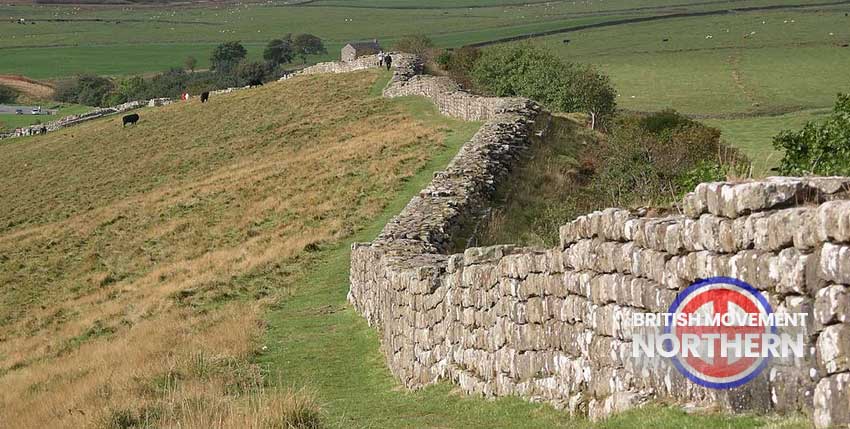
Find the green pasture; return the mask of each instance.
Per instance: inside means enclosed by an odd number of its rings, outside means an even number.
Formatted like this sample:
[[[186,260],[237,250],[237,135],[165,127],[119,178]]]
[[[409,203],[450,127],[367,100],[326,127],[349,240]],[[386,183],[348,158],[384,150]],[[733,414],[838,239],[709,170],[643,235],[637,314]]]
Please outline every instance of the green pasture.
[[[774,149],[772,145],[773,137],[783,130],[800,130],[808,121],[817,121],[825,117],[829,113],[830,109],[813,109],[778,116],[756,117],[733,119],[707,119],[702,122],[722,130],[723,139],[739,149],[753,161],[753,175],[757,177],[768,176],[774,174],[771,169],[778,166],[782,156],[781,152]]]
[[[610,76],[619,93],[618,104],[623,109],[635,111],[654,111],[670,108],[692,115],[722,130],[725,140],[745,153],[753,160],[753,175],[758,176],[769,174],[782,157],[772,147],[772,137],[784,129],[798,129],[808,120],[816,119],[833,105],[837,92],[850,92],[850,47],[842,47],[850,42],[850,4],[838,7],[788,10],[676,19],[595,29],[537,39],[533,42],[552,49],[565,59],[597,65]]]
[[[264,44],[287,33],[310,32],[323,38],[329,50],[329,55],[309,59],[315,61],[338,58],[338,50],[346,41],[378,38],[387,46],[405,34],[422,33],[429,35],[438,46],[450,47],[502,38],[639,16],[662,15],[674,12],[716,10],[730,7],[729,1],[683,0],[649,0],[638,5],[628,0],[615,0],[603,2],[535,1],[520,5],[518,0],[433,0],[426,2],[402,0],[321,0],[303,5],[261,4],[233,4],[197,7],[173,6],[143,7],[80,7],[45,5],[0,5],[0,73],[19,73],[35,78],[56,78],[84,72],[116,75],[155,72],[182,65],[186,55],[198,58],[200,67],[206,67],[210,49],[222,41],[241,40],[253,58],[258,58]],[[818,0],[741,0],[730,3],[735,7],[758,6],[777,3],[810,3]],[[14,23],[20,17],[36,23],[23,25]]]
[[[850,66],[850,48],[840,46],[850,42],[850,18],[843,15],[850,10],[849,6],[818,11],[801,10],[749,13],[721,16],[677,19],[588,30],[534,40],[568,59],[597,65],[610,75],[620,94],[618,104],[628,110],[651,111],[671,107],[688,114],[705,115],[727,115],[739,113],[778,113],[830,106],[840,89],[850,90],[850,75],[845,72]]]

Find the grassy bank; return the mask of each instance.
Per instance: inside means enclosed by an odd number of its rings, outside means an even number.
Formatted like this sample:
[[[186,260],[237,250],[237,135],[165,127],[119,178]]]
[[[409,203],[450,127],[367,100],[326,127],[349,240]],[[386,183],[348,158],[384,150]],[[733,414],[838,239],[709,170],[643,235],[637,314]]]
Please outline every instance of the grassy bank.
[[[369,94],[389,77],[375,71],[333,76],[304,77],[215,97],[205,104],[196,101],[140,110],[141,122],[122,129],[119,117],[97,120],[46,135],[3,141],[0,159],[7,168],[0,172],[0,309],[0,420],[21,427],[265,427],[316,422],[310,395],[271,387],[252,358],[261,350],[262,314],[265,304],[285,300],[325,248],[347,240],[377,216],[401,186],[445,145],[442,141],[455,133],[469,135],[475,126],[437,119],[433,106],[421,99],[395,103]]]

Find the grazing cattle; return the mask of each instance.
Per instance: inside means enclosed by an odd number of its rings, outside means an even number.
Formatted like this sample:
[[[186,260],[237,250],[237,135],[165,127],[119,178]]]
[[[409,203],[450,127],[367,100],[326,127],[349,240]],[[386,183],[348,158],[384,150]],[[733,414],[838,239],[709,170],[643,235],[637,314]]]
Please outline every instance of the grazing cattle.
[[[262,80],[258,79],[254,79],[250,81],[248,85],[251,87],[262,86],[263,84]]]
[[[209,93],[208,91],[206,92],[202,92],[201,95],[201,102],[204,103],[208,101],[209,99]]]
[[[134,125],[140,118],[141,117],[137,114],[130,114],[132,115],[127,115],[122,118],[122,123],[123,121],[122,127],[126,126],[128,124]]]
[[[563,42],[564,44],[568,44],[572,41],[569,39],[564,39]]]
[[[669,42],[669,38],[665,38],[661,41],[665,42]]]

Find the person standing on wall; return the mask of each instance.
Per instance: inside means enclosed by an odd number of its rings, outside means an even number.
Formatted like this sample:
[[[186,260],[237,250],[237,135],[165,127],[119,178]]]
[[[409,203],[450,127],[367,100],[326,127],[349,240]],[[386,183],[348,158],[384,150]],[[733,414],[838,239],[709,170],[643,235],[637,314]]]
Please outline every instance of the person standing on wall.
[[[392,57],[388,54],[387,53],[384,57],[384,62],[388,71],[390,70],[392,63]]]

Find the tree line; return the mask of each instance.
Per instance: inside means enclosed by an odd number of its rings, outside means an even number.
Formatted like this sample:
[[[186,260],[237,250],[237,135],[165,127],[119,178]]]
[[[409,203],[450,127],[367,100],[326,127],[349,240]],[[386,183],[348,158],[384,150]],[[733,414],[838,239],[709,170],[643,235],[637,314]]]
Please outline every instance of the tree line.
[[[221,43],[211,51],[209,59],[210,70],[197,71],[198,60],[192,56],[185,58],[184,67],[175,67],[150,78],[135,76],[117,79],[89,74],[84,74],[58,84],[55,98],[60,101],[85,105],[102,107],[115,105],[134,100],[168,97],[176,98],[185,91],[196,94],[201,92],[232,87],[243,86],[255,81],[266,81],[278,78],[289,71],[284,67],[297,59],[306,64],[308,57],[327,53],[322,40],[317,36],[310,34],[287,35],[283,37],[269,41],[263,52],[262,61],[249,61],[247,49],[238,40]]]

